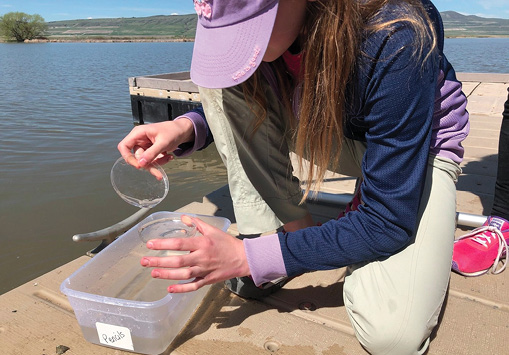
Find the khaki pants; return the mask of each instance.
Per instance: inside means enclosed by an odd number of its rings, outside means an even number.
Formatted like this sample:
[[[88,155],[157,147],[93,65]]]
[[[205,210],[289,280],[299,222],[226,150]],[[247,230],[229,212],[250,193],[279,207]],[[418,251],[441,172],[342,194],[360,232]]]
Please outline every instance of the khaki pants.
[[[430,156],[424,191],[419,210],[418,229],[412,241],[405,249],[387,258],[349,266],[344,283],[343,299],[352,325],[360,343],[372,354],[421,354],[428,348],[430,333],[437,323],[438,318],[448,286],[455,229],[456,195],[455,183],[460,171],[459,166],[451,160]],[[244,234],[256,234],[275,229],[287,222],[303,217],[308,212],[305,205],[297,205],[302,195],[298,180],[292,176],[292,168],[289,156],[291,144],[283,115],[283,110],[271,89],[267,86],[269,104],[268,117],[256,134],[252,135],[250,125],[254,118],[245,105],[242,92],[238,87],[220,90],[200,89],[203,106],[219,152],[227,168],[230,189],[239,231]],[[363,143],[345,139],[340,159],[341,173],[353,176],[361,176],[361,163],[365,147]]]

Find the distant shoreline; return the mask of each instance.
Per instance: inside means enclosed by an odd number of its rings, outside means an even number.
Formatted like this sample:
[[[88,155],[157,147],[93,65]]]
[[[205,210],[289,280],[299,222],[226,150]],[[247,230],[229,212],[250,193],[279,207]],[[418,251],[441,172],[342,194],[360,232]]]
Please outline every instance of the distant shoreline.
[[[86,38],[66,38],[59,37],[55,38],[48,38],[29,40],[25,40],[24,43],[147,43],[154,42],[152,43],[175,42],[194,42],[194,38],[174,38],[160,37],[162,38],[154,37],[141,38],[133,37],[110,37],[92,38],[94,37]],[[467,35],[463,36],[445,36],[446,39],[463,38],[509,38],[509,35],[482,35],[472,36]],[[14,41],[8,41],[0,37],[0,43],[18,43]]]
[[[25,40],[24,43],[143,43],[148,42],[146,43],[155,42],[153,43],[162,42],[194,42],[194,39],[184,38],[171,38],[163,37],[159,38],[155,37],[140,38],[132,37],[123,37],[115,38],[117,37],[91,38],[63,38],[59,37],[57,38],[46,38],[29,40]],[[0,37],[0,43],[18,43],[15,41],[7,41]]]
[[[509,35],[476,35],[454,36],[447,36],[447,35],[443,37],[447,39],[460,38],[509,38]]]

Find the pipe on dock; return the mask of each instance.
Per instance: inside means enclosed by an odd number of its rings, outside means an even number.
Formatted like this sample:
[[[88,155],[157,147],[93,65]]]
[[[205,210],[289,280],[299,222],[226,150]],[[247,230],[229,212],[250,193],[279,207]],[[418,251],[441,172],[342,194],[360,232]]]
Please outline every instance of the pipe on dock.
[[[323,192],[310,191],[310,192],[306,200],[311,203],[315,203],[324,204],[330,206],[346,206],[353,198],[353,194],[335,194]]]
[[[458,225],[475,228],[479,227],[483,225],[487,218],[487,216],[481,215],[477,215],[459,212],[457,212],[456,215],[456,224]]]
[[[336,194],[321,192],[311,191],[307,199],[308,202],[312,203],[316,203],[325,204],[331,206],[345,206],[353,199],[353,194]],[[456,215],[456,224],[462,226],[476,228],[482,226],[486,220],[488,216],[480,215],[476,215],[467,213],[457,212]]]
[[[142,208],[131,216],[109,227],[93,232],[81,234],[77,234],[72,237],[73,241],[77,242],[90,241],[102,241],[101,245],[97,248],[99,251],[129,229],[141,221],[150,212],[150,208]],[[311,191],[306,200],[311,203],[317,203],[330,206],[345,206],[353,199],[353,194],[336,194],[321,192]],[[463,226],[475,228],[483,225],[487,218],[487,216],[456,212],[456,224]]]
[[[111,243],[112,241],[138,223],[147,215],[149,214],[150,210],[149,208],[142,208],[132,215],[125,219],[109,227],[93,232],[81,234],[77,234],[72,237],[73,241],[77,242],[90,241],[103,241],[107,244]]]

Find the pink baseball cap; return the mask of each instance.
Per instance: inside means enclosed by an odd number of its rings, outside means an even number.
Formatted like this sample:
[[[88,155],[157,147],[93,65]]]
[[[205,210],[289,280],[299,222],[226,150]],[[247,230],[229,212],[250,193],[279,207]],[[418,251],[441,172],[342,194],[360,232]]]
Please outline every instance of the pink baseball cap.
[[[208,88],[225,88],[237,85],[248,79],[254,72],[261,62],[270,39],[277,11],[279,0],[194,0],[195,9],[199,17],[197,27],[191,66],[191,79],[197,85]]]

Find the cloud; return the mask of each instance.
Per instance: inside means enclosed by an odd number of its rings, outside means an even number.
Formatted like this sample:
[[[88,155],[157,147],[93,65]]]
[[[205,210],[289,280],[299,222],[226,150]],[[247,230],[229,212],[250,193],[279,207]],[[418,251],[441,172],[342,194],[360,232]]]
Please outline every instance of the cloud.
[[[5,8],[12,8],[13,6],[14,5],[6,4],[0,4],[0,7]]]
[[[507,8],[507,0],[484,0],[480,1],[477,1],[478,5],[487,10],[489,10],[501,8]]]
[[[500,14],[496,14],[480,13],[474,13],[473,15],[484,18],[503,18]]]
[[[126,7],[120,7],[120,10],[124,11],[133,12],[155,13],[164,13],[168,11],[168,9],[152,8],[144,8]]]

